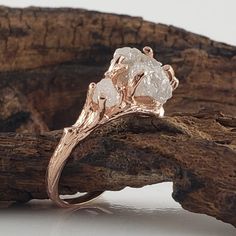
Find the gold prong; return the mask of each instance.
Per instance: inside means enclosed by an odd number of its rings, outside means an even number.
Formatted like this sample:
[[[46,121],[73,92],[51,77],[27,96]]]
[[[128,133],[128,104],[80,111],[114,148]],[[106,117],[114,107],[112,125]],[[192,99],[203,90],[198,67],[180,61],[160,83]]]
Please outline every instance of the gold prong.
[[[116,67],[114,67],[113,71],[109,72],[111,71],[107,71],[105,74],[105,77],[109,78],[114,82],[112,83],[117,84],[117,79],[119,78],[119,74],[120,75],[128,69],[128,65],[124,64],[117,64]]]
[[[119,74],[123,72],[128,69],[128,65],[126,64],[118,64],[114,69],[114,73],[117,74]]]
[[[114,62],[114,58],[112,61],[107,71],[106,73],[105,71],[105,77],[107,73],[109,73],[114,70],[116,66],[122,64],[123,60],[124,62],[125,57],[123,56],[118,57]]]
[[[172,87],[174,91],[178,86],[179,84],[179,80],[175,77],[174,76],[173,81],[174,81]]]
[[[101,95],[101,96],[98,97],[98,110],[100,117],[104,117],[103,116],[105,112],[105,106],[107,99],[107,98]]]
[[[152,58],[153,58],[154,54],[152,48],[148,46],[145,46],[143,49],[144,54]]]
[[[123,102],[124,104],[124,99],[125,95],[124,92],[125,94],[124,89],[125,88],[120,88],[119,90],[120,98],[119,107],[122,107]]]
[[[173,90],[175,90],[178,86],[179,85],[179,81],[175,76],[174,70],[173,70],[172,66],[168,65],[164,65],[163,68],[166,73],[168,77]]]
[[[145,76],[145,72],[140,72],[142,73],[137,74],[132,81],[132,84],[134,88],[136,88],[140,82],[143,77]]]
[[[105,77],[113,78],[114,77],[122,73],[128,69],[128,65],[126,64],[118,64],[110,71],[111,70],[106,71],[104,75],[105,75]]]
[[[124,61],[125,57],[123,56],[121,56],[116,60],[115,64],[120,64]]]
[[[174,71],[172,67],[173,66],[171,66],[167,64],[163,66],[163,68],[166,72],[170,73],[170,74],[173,78],[175,75]]]
[[[96,87],[96,83],[92,82],[89,84],[89,89],[94,89]]]
[[[132,80],[130,80],[129,84],[129,88],[130,88],[128,92],[129,92],[128,96],[130,96],[130,97],[134,95],[132,94],[134,94],[137,87],[142,79],[145,75],[145,72],[142,72],[140,73],[135,76],[134,76]]]
[[[93,94],[96,87],[96,83],[93,82],[89,84],[87,95],[86,100],[86,105],[91,103],[92,101]]]

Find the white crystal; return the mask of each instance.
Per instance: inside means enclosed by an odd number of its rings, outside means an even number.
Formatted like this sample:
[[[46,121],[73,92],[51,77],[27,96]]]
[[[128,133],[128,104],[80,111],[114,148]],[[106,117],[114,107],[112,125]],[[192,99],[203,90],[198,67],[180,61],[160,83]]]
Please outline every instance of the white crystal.
[[[107,78],[103,79],[99,82],[98,82],[94,91],[93,97],[92,98],[95,103],[98,103],[98,98],[101,97],[101,96],[106,98],[107,99],[105,105],[106,103],[106,107],[111,107],[118,104],[120,100],[120,96],[117,90],[113,84],[111,79],[105,79]]]
[[[141,61],[140,60],[143,54],[141,51],[135,48],[125,47],[121,48],[120,48],[115,51],[114,55],[114,59],[117,60],[120,56],[124,56],[125,58],[123,62],[124,63],[132,64],[133,63],[137,61]]]
[[[161,67],[161,63],[156,60],[153,58],[151,58],[143,53],[139,50],[135,48],[125,47],[124,47],[116,50],[113,56],[112,62],[114,62],[121,56],[125,57],[123,63],[130,65],[132,65],[138,62],[142,62],[147,64],[148,65],[153,66],[160,65]]]
[[[132,65],[135,61],[140,61],[140,60],[142,56],[142,52],[135,48],[126,47],[122,47],[124,48],[119,48],[114,52],[113,59],[111,61],[110,66],[108,70],[109,71],[113,70],[112,69],[119,57],[123,56],[124,58],[123,62],[121,62],[128,65]]]
[[[164,104],[172,95],[172,88],[169,81],[168,77],[160,66],[161,65],[157,65],[154,67],[148,66],[147,63],[138,63],[134,65],[133,65],[130,71],[130,76],[131,78],[136,75],[145,72],[144,76],[137,87],[134,95],[137,97],[140,96],[147,96],[152,98],[158,102],[162,104]]]
[[[132,79],[136,75],[145,71],[145,75],[140,82],[134,94],[136,97],[141,96],[147,96],[163,104],[172,96],[172,88],[170,84],[169,80],[166,74],[161,66],[162,64],[156,60],[144,54],[136,48],[125,47],[116,50],[113,59],[111,63],[111,68],[114,63],[120,56],[126,57],[122,63],[128,64],[128,72],[124,79]]]

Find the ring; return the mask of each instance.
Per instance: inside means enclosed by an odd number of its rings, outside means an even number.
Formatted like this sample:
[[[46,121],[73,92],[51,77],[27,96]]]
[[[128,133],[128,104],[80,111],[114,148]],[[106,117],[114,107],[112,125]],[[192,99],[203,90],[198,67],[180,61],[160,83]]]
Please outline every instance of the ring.
[[[98,127],[110,121],[127,114],[142,113],[148,115],[155,115],[161,117],[164,115],[163,105],[168,99],[172,97],[172,92],[177,88],[179,81],[175,76],[173,68],[169,65],[163,65],[153,58],[153,50],[147,46],[143,48],[143,52],[135,48],[126,47],[117,49],[114,54],[109,67],[104,76],[97,84],[90,83],[85,104],[81,113],[74,125],[64,128],[63,135],[50,160],[47,171],[46,180],[47,190],[49,198],[59,206],[77,208],[87,203],[101,195],[104,191],[89,192],[80,197],[67,199],[61,198],[58,188],[61,174],[64,167],[72,151],[78,143],[84,139]]]

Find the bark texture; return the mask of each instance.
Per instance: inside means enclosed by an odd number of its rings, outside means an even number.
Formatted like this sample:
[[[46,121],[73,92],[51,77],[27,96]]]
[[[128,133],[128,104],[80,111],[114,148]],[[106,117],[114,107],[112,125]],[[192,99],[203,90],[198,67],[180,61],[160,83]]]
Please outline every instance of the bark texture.
[[[165,106],[167,118],[159,119],[155,117],[127,116],[105,125],[97,130],[74,150],[62,176],[61,189],[62,193],[72,193],[76,191],[119,190],[127,186],[137,187],[167,181],[174,181],[173,198],[189,211],[208,214],[236,226],[236,121],[234,117],[236,113],[236,48],[174,27],[145,21],[141,18],[87,11],[79,9],[42,9],[38,8],[12,9],[1,7],[0,12],[0,117],[0,140],[0,201],[19,201],[24,202],[34,198],[47,198],[44,180],[45,171],[50,157],[61,135],[60,129],[73,123],[79,114],[85,99],[88,83],[100,81],[116,47],[133,46],[141,48],[147,44],[152,47],[158,59],[173,66],[180,81],[180,85],[173,97]]]
[[[236,47],[216,42],[204,37],[170,26],[148,22],[140,18],[94,12],[76,9],[42,9],[38,8],[18,9],[0,8],[0,51],[1,55],[0,72],[1,81],[0,85],[1,103],[0,119],[1,123],[0,131],[41,131],[58,129],[71,124],[77,117],[83,104],[88,84],[100,80],[110,60],[115,49],[122,46],[134,46],[140,49],[147,44],[153,47],[156,57],[162,62],[173,66],[180,81],[180,85],[171,101],[166,104],[166,114],[170,115],[175,112],[196,112],[203,108],[219,110],[226,114],[235,115],[236,111],[235,101],[236,75]]]

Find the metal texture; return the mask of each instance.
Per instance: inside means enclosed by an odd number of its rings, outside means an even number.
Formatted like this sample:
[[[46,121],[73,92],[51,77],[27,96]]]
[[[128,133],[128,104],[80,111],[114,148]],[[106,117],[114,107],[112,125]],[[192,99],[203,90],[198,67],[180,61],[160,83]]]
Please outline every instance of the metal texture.
[[[96,87],[96,83],[91,83],[88,90],[87,97],[84,107],[80,115],[73,126],[64,128],[63,135],[50,160],[47,171],[46,180],[47,189],[49,198],[61,207],[74,208],[80,208],[103,193],[103,191],[94,192],[90,192],[76,198],[70,199],[64,199],[60,198],[58,187],[61,174],[64,167],[73,149],[79,142],[85,138],[98,127],[112,120],[130,113],[142,113],[146,115],[155,115],[161,117],[164,115],[164,110],[162,104],[158,103],[157,101],[151,100],[147,97],[140,97],[138,98],[134,96],[136,88],[145,74],[145,71],[129,79],[128,83],[124,84],[120,78],[122,78],[122,74],[128,69],[128,65],[123,63],[124,57],[121,56],[115,63],[111,65],[107,72],[104,75],[106,79],[111,79],[113,83],[120,95],[120,99],[119,103],[112,107],[107,107],[106,102],[107,98],[103,96],[98,97],[98,103],[94,102],[92,98]],[[177,88],[179,82],[177,78],[175,77],[173,68],[169,65],[164,65],[162,68],[164,69],[170,81],[173,90]],[[153,57],[153,50],[149,47],[143,47],[143,52],[148,56]]]

